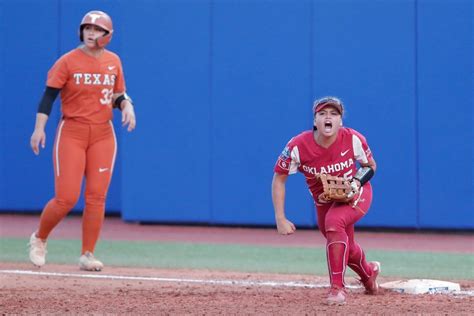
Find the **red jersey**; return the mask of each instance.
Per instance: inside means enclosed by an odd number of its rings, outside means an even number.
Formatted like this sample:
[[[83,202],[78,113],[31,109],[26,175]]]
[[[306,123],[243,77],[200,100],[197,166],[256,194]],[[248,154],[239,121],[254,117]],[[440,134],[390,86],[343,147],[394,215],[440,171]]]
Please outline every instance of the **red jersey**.
[[[338,132],[337,139],[329,148],[325,148],[316,143],[314,139],[312,130],[303,132],[290,140],[275,164],[274,171],[281,174],[293,174],[299,171],[305,176],[307,184],[313,196],[316,197],[323,191],[322,187],[316,180],[316,174],[324,173],[351,179],[357,170],[356,161],[366,163],[373,156],[365,138],[355,130],[349,128],[341,127]]]
[[[125,93],[125,84],[121,62],[119,57],[115,54],[107,50],[98,58],[88,55],[81,48],[77,48],[62,56],[53,66],[48,73],[47,86],[55,88],[61,89],[61,93],[62,113],[64,118],[73,118],[80,122],[96,124],[107,122],[112,119],[112,101],[114,93]]]

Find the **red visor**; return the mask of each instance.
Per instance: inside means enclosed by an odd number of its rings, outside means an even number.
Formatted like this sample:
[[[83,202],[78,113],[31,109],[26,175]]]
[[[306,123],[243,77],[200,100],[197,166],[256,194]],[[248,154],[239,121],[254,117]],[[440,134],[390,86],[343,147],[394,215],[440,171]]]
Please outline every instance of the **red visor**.
[[[315,102],[313,106],[313,113],[314,115],[318,112],[322,110],[324,108],[328,106],[332,106],[336,108],[341,116],[343,115],[344,109],[342,102],[337,98],[331,97],[326,97],[315,101]]]

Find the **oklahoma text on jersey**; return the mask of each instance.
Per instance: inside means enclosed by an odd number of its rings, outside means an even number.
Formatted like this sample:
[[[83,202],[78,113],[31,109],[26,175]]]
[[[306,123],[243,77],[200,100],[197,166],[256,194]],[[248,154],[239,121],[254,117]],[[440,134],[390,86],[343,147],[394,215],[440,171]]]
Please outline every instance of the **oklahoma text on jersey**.
[[[314,175],[319,174],[331,174],[348,168],[352,166],[354,163],[353,159],[349,158],[348,160],[341,162],[325,166],[322,166],[318,172],[317,167],[313,167],[304,165],[302,166],[303,170],[304,171]]]
[[[306,131],[291,139],[279,157],[274,169],[275,172],[282,174],[293,174],[299,171],[305,176],[307,184],[313,196],[316,197],[323,191],[321,184],[316,179],[316,175],[324,173],[351,179],[355,173],[357,166],[354,162],[367,163],[372,155],[365,138],[359,133],[352,129],[343,127],[339,129],[337,140],[330,146],[326,149],[315,142],[313,135],[313,131]]]

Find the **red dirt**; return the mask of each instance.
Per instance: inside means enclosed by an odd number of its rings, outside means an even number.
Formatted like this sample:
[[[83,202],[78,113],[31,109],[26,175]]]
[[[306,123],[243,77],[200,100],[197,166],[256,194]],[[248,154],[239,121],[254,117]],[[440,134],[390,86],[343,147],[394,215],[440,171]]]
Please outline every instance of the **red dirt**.
[[[445,295],[406,295],[385,291],[375,296],[364,295],[361,289],[350,289],[347,305],[343,306],[331,307],[324,304],[328,288],[306,288],[284,287],[194,284],[185,282],[168,282],[137,280],[88,279],[71,277],[0,274],[1,279],[0,294],[0,313],[5,314],[123,314],[146,315],[306,315],[322,314],[394,314],[419,314],[468,315],[472,310],[474,297],[457,297]],[[303,275],[256,274],[230,272],[145,269],[106,267],[105,271],[95,274],[100,275],[142,276],[150,277],[200,279],[204,280],[287,281],[311,283],[327,283],[326,278]],[[80,274],[76,267],[50,264],[40,269],[45,272]],[[2,263],[0,269],[31,270],[31,265],[25,263],[19,264],[8,264]],[[474,288],[474,281],[461,286]],[[382,282],[390,280],[382,278]]]
[[[360,315],[381,314],[422,314],[471,315],[474,304],[474,296],[426,295],[406,295],[385,291],[375,296],[365,296],[360,288],[350,290],[347,305],[338,307],[330,307],[324,304],[328,288],[273,287],[258,285],[221,285],[143,280],[87,279],[79,277],[9,274],[1,272],[0,277],[0,314],[53,314],[62,315],[93,314],[176,315],[302,315],[327,314],[334,315],[356,314]],[[148,240],[253,244],[307,247],[324,246],[324,240],[317,231],[301,230],[289,237],[278,236],[273,229],[161,226],[126,224],[117,218],[107,218],[101,235],[102,239]],[[366,248],[403,249],[473,253],[472,235],[401,234],[365,233],[356,233],[358,241]],[[283,281],[302,282],[314,284],[328,284],[327,277],[321,276],[244,273],[200,270],[171,270],[107,267],[97,275],[144,276],[149,277],[210,280]],[[40,216],[0,215],[0,237],[21,237],[26,239],[36,227]],[[82,274],[75,265],[59,265],[49,264],[39,270],[26,263],[0,263],[0,270],[27,270],[59,273]],[[68,217],[54,231],[51,238],[66,238],[77,239],[80,235],[80,217]],[[474,281],[461,281],[462,290],[474,290]],[[392,281],[388,278],[380,278],[381,282]]]

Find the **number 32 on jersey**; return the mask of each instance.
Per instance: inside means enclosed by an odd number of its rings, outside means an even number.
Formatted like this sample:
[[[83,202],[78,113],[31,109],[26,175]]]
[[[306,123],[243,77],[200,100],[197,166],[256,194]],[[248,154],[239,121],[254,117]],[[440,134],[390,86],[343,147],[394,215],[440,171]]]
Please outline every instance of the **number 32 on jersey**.
[[[104,88],[101,92],[103,94],[103,98],[100,99],[100,103],[104,105],[110,104],[112,102],[113,96],[113,89],[108,89]]]

